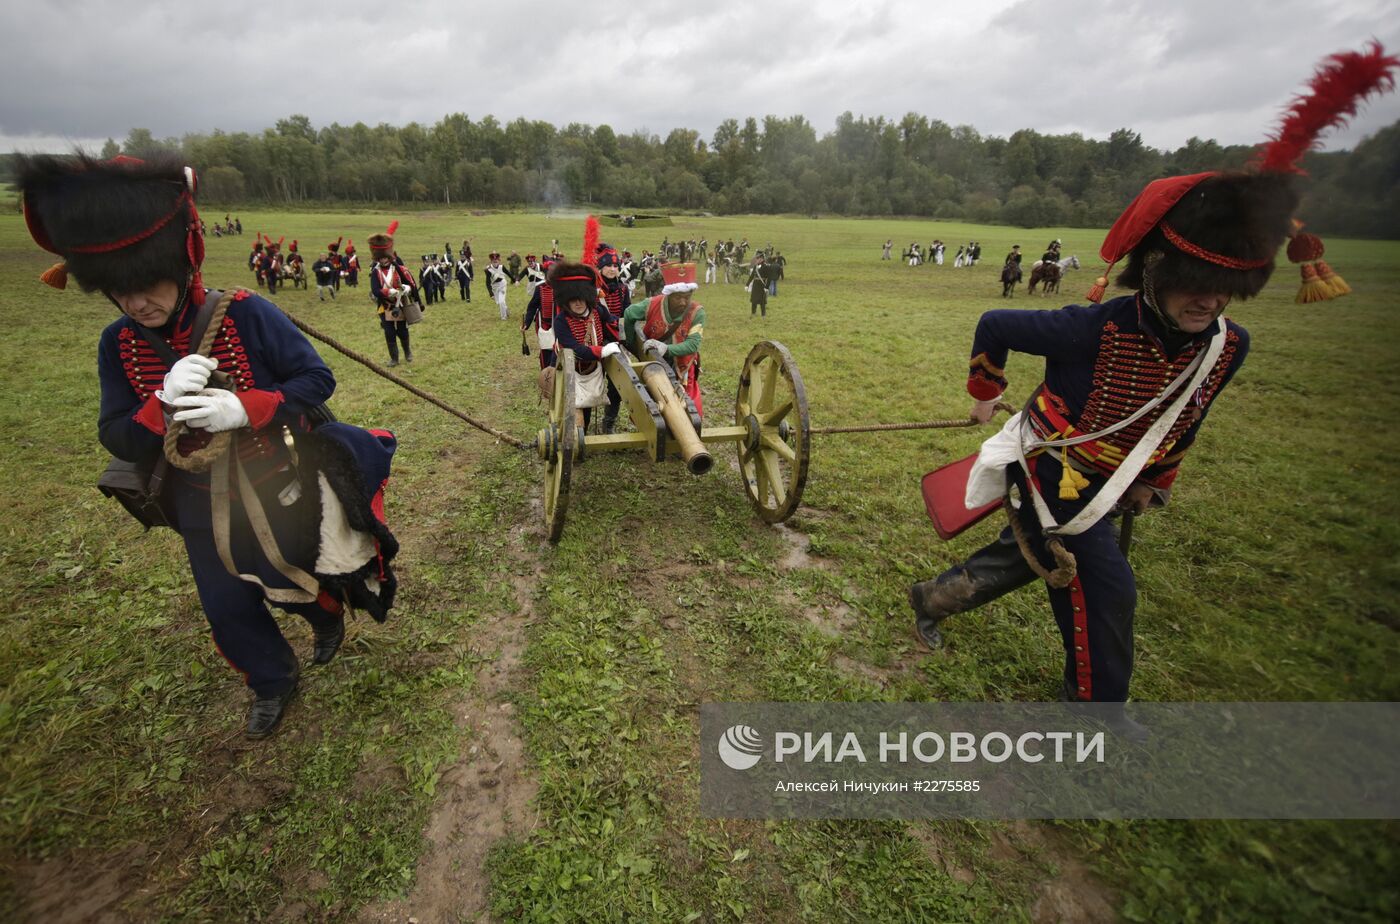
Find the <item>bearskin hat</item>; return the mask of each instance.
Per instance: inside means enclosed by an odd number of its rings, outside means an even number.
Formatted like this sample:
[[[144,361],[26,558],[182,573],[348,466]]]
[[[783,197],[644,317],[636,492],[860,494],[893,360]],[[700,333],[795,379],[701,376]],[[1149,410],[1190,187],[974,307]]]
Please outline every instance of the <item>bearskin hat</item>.
[[[552,265],[548,273],[547,282],[553,291],[555,304],[564,306],[571,300],[577,298],[582,299],[591,308],[596,306],[598,281],[595,270],[587,265],[560,261]]]
[[[1162,255],[1151,271],[1151,284],[1159,296],[1167,292],[1228,294],[1242,300],[1258,294],[1273,274],[1275,255],[1293,229],[1291,217],[1300,200],[1290,173],[1219,173],[1196,182],[1130,252],[1126,268],[1117,278],[1118,285],[1141,290],[1147,256],[1155,251]]]
[[[65,156],[16,154],[14,167],[28,229],[38,245],[62,257],[65,262],[44,274],[44,281],[63,289],[70,274],[84,290],[121,294],[142,291],[164,280],[184,284],[192,275],[197,284],[204,253],[203,239],[198,232],[194,172],[169,155],[142,160],[122,156],[102,162],[83,154]],[[202,286],[194,284],[190,290],[202,301]]]
[[[1271,276],[1278,247],[1294,230],[1291,216],[1299,201],[1292,179],[1302,172],[1296,164],[1326,130],[1343,125],[1365,98],[1394,88],[1393,71],[1400,66],[1400,59],[1385,54],[1380,44],[1372,41],[1364,52],[1345,52],[1329,56],[1317,68],[1306,92],[1294,98],[1270,141],[1261,146],[1247,173],[1210,172],[1162,178],[1149,183],[1113,224],[1099,252],[1110,268],[1097,278],[1087,297],[1093,302],[1103,298],[1113,264],[1126,257],[1129,264],[1118,277],[1119,284],[1138,289],[1148,286],[1157,292],[1218,293],[1247,298],[1258,293]]]

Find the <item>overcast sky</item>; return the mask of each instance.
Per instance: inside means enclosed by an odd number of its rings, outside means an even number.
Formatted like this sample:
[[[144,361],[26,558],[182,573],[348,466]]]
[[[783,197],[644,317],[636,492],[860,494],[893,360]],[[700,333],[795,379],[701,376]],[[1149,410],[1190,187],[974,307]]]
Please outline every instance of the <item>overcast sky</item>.
[[[0,33],[0,150],[64,150],[147,127],[159,138],[214,131],[260,131],[290,113],[306,114],[315,124],[435,122],[447,113],[611,125],[618,133],[694,128],[707,140],[724,117],[802,114],[825,135],[841,112],[897,118],[910,111],[1004,137],[1021,128],[1102,138],[1118,127],[1133,128],[1153,147],[1173,149],[1193,135],[1229,144],[1259,142],[1323,56],[1375,39],[1400,54],[1400,10],[1394,0],[931,0],[918,3],[799,0],[588,3],[527,0],[523,3],[415,2],[248,3],[195,0],[4,0],[10,26]],[[1328,138],[1327,149],[1347,148],[1400,118],[1400,96],[1391,93],[1366,107],[1349,130]]]

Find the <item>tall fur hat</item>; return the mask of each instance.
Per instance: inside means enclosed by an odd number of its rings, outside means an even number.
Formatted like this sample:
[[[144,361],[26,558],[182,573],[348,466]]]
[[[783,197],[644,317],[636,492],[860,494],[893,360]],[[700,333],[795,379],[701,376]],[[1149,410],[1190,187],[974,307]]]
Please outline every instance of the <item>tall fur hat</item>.
[[[15,155],[15,172],[22,199],[27,226],[36,244],[64,259],[41,276],[45,282],[62,289],[71,274],[84,290],[122,294],[141,291],[165,280],[190,285],[191,298],[202,305],[203,291],[199,270],[205,254],[195,202],[196,182],[194,171],[168,155],[142,161],[124,156],[103,162],[80,153],[73,156]]]
[[[596,306],[598,281],[596,273],[592,266],[561,261],[550,266],[546,282],[553,289],[555,305],[563,305],[575,298],[582,298],[590,308]]]
[[[1243,299],[1259,294],[1273,272],[1275,255],[1292,230],[1292,215],[1300,200],[1290,173],[1214,173],[1190,185],[1189,190],[1152,226],[1129,253],[1127,266],[1117,278],[1118,285],[1133,289],[1143,288],[1145,263],[1150,253],[1162,254],[1152,270],[1152,285],[1158,292],[1217,293]]]
[[[1277,249],[1293,231],[1292,214],[1299,201],[1292,179],[1303,171],[1295,165],[1326,129],[1343,125],[1367,96],[1394,88],[1393,72],[1400,62],[1374,42],[1363,52],[1346,52],[1327,57],[1317,69],[1306,93],[1293,100],[1272,140],[1261,147],[1248,172],[1232,173],[1210,172],[1163,178],[1150,182],[1118,218],[1105,239],[1099,255],[1110,265],[1089,290],[1088,299],[1097,302],[1103,297],[1113,264],[1126,257],[1129,263],[1118,278],[1119,285],[1142,289],[1149,256],[1161,254],[1151,269],[1151,285],[1157,292],[1218,293],[1247,298],[1260,292],[1272,273]]]

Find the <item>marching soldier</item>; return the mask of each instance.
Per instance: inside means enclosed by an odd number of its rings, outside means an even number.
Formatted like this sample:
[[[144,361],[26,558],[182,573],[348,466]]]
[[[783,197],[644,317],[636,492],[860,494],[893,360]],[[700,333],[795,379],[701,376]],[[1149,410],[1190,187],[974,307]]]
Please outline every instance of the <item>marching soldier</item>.
[[[501,256],[499,252],[494,251],[489,254],[489,262],[485,268],[488,288],[488,293],[498,306],[501,320],[506,320],[508,316],[507,295],[507,287],[510,283],[511,277],[507,268],[501,264]]]
[[[341,236],[334,242],[328,244],[327,249],[330,261],[335,270],[334,285],[338,291],[343,278],[348,275],[344,259],[340,253],[340,247],[345,238]]]
[[[403,348],[404,358],[409,363],[413,363],[408,320],[408,304],[417,298],[413,277],[395,254],[393,236],[399,223],[395,220],[384,233],[371,235],[368,241],[375,264],[371,271],[371,293],[376,300],[377,310],[390,358],[388,366],[399,365],[399,343]]]
[[[537,260],[535,255],[532,253],[527,255],[523,275],[524,280],[527,286],[527,301],[532,298],[537,287],[545,281],[545,270]]]
[[[455,277],[458,283],[461,300],[470,303],[470,285],[474,275],[474,266],[469,246],[464,245],[455,263]]]
[[[768,296],[767,283],[764,270],[764,260],[762,254],[756,254],[753,260],[746,283],[750,295],[751,305],[751,318],[761,310],[762,317],[766,318],[766,309]]]
[[[345,280],[346,285],[350,287],[357,287],[360,268],[360,261],[352,240],[348,241],[345,250],[345,269],[346,273]]]
[[[554,367],[556,360],[554,349],[555,345],[554,324],[555,303],[553,290],[547,280],[536,287],[527,306],[521,325],[522,333],[534,326],[537,340],[540,369]]]

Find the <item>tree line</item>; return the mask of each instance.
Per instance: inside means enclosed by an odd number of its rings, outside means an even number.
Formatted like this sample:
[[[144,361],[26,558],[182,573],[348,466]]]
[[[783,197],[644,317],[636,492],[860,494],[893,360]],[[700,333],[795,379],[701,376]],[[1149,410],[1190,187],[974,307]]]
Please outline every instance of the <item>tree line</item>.
[[[516,119],[506,123],[454,113],[433,124],[313,126],[308,116],[292,115],[260,133],[189,134],[179,139],[156,139],[148,129],[133,128],[123,143],[108,139],[102,156],[176,150],[200,172],[203,201],[215,205],[338,203],[480,207],[555,206],[704,210],[716,213],[823,213],[854,216],[909,216],[1025,226],[1106,227],[1146,182],[1160,176],[1243,166],[1253,149],[1193,138],[1174,151],[1152,149],[1132,129],[1117,129],[1105,140],[1020,130],[1005,139],[911,113],[900,119],[858,117],[846,112],[825,135],[802,116],[726,119],[707,140],[693,129],[676,128],[663,137],[643,132],[618,134],[610,127]],[[1313,179],[1301,213],[1311,229],[1328,234],[1400,238],[1400,122],[1359,143],[1354,151],[1309,154],[1303,164]]]

